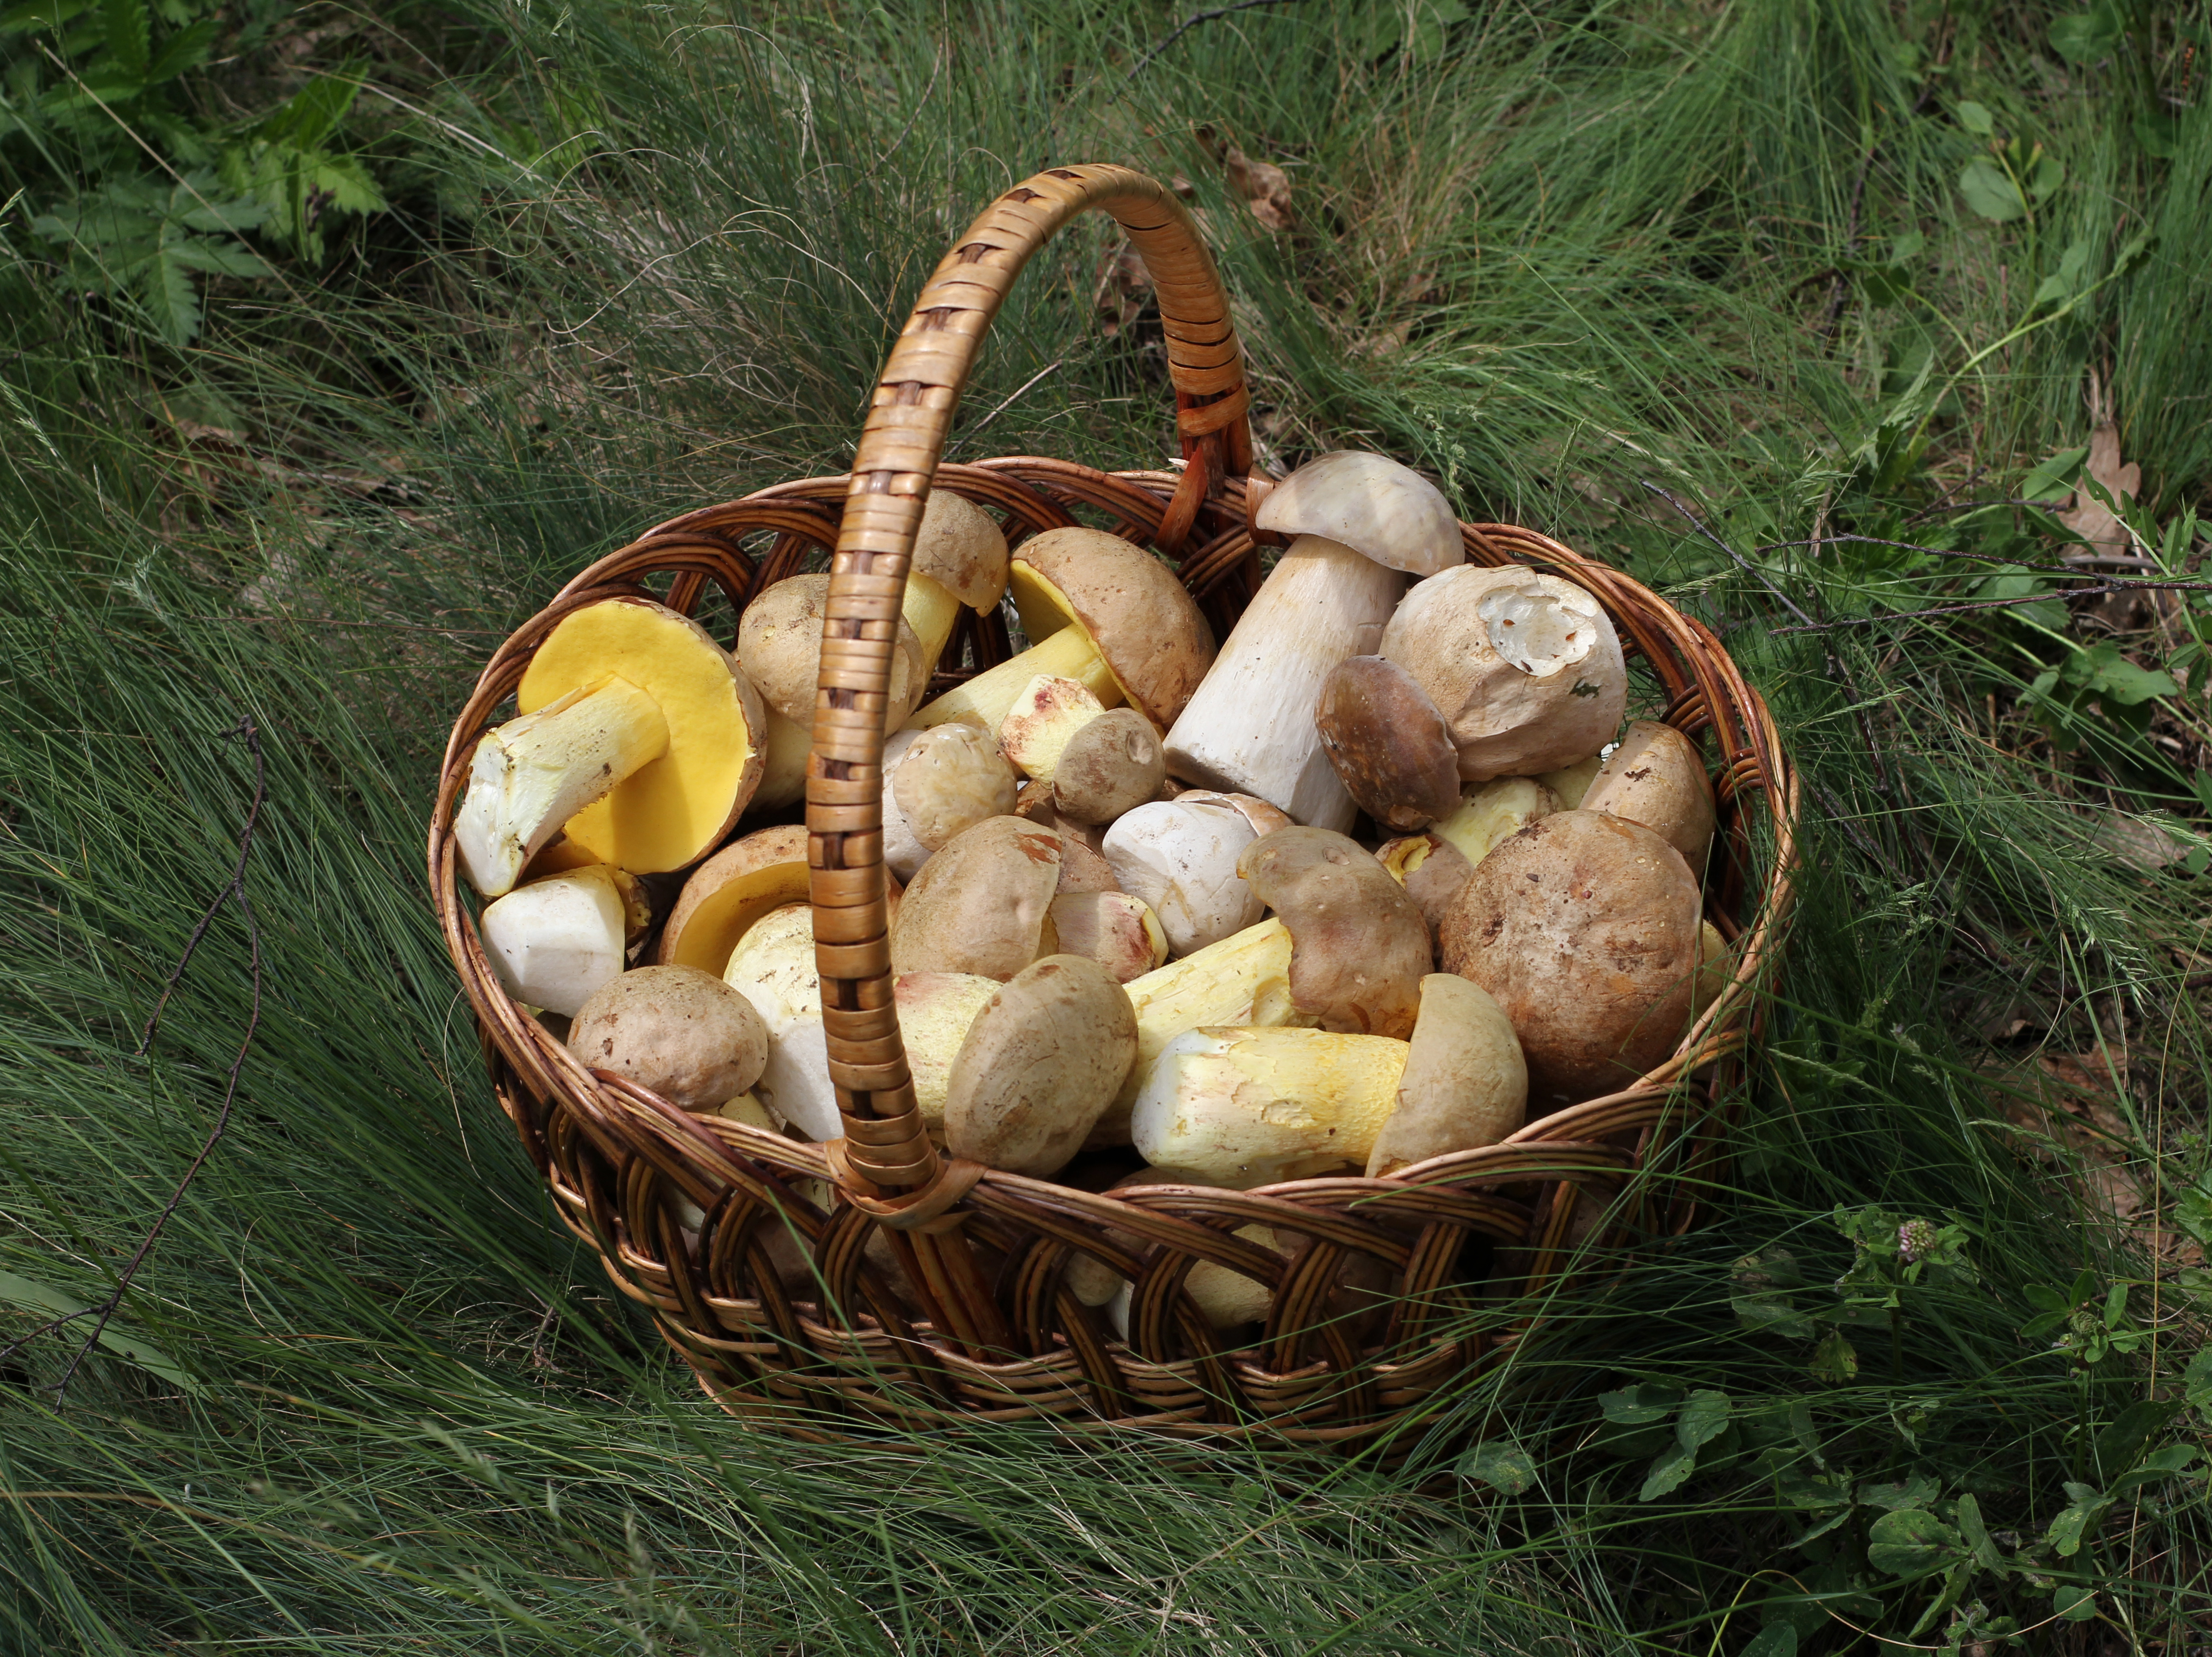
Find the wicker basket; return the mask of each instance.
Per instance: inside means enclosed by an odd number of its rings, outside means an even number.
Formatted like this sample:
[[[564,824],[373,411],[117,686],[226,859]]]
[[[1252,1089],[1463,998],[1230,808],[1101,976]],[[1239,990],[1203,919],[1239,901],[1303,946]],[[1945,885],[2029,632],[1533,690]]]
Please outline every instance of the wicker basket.
[[[1430,1416],[1452,1386],[1510,1349],[1567,1266],[1627,1234],[1680,1232],[1723,1148],[1731,1093],[1787,907],[1796,790],[1771,718],[1711,632],[1622,575],[1526,528],[1462,525],[1471,561],[1540,564],[1595,593],[1664,691],[1664,717],[1694,739],[1712,733],[1721,825],[1707,885],[1707,916],[1736,947],[1735,978],[1667,1063],[1626,1090],[1534,1120],[1502,1145],[1434,1159],[1387,1179],[1318,1178],[1243,1192],[1158,1185],[1106,1197],[941,1157],[915,1113],[891,995],[879,837],[880,717],[912,540],[929,490],[951,489],[1000,514],[1012,541],[1091,512],[1168,558],[1223,635],[1261,576],[1249,514],[1267,486],[1252,470],[1241,356],[1217,273],[1185,210],[1158,183],[1113,165],[1049,169],[994,201],[931,277],[881,376],[850,477],[797,481],[672,521],[584,571],[495,654],[453,730],[428,843],[429,877],[447,942],[477,1018],[494,1087],[568,1220],[719,1401],[741,1417],[805,1435],[833,1435],[874,1422],[928,1426],[1042,1417],[1200,1437],[1256,1434],[1297,1443],[1358,1444]],[[847,1138],[821,1146],[684,1111],[607,1073],[589,1071],[501,990],[457,883],[452,820],[475,746],[551,628],[569,612],[668,576],[664,601],[689,613],[714,583],[737,608],[819,549],[835,549],[805,807],[823,1015]],[[985,328],[1027,257],[1067,218],[1094,206],[1116,218],[1150,269],[1165,328],[1185,468],[1120,474],[1032,456],[939,466],[956,401]],[[1273,1284],[1273,1307],[1258,1343],[1227,1352],[1182,1288],[1200,1260]],[[1386,1318],[1361,1326],[1322,1313],[1350,1251],[1381,1263],[1395,1288]],[[1134,1283],[1126,1341],[1061,1282],[1079,1250]],[[1004,660],[1004,628],[969,615],[946,659]],[[812,1258],[813,1298],[791,1293],[769,1260],[794,1235]],[[1273,1253],[1233,1234],[1255,1222],[1304,1246]],[[900,1264],[918,1307],[895,1296],[877,1262]],[[835,1188],[827,1209],[801,1193],[814,1180]],[[757,564],[739,543],[774,537]]]

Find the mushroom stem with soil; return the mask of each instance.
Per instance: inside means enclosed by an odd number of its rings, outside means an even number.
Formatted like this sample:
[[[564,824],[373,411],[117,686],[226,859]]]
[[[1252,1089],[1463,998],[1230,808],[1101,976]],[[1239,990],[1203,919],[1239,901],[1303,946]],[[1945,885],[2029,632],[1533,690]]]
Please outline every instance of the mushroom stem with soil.
[[[1409,1049],[1406,1042],[1390,1038],[1302,1028],[1202,1028],[1185,1032],[1170,1041],[1142,1076],[1131,1118],[1131,1142],[1150,1163],[1188,1173],[1206,1183],[1241,1189],[1301,1178],[1346,1166],[1364,1167],[1395,1106]]]

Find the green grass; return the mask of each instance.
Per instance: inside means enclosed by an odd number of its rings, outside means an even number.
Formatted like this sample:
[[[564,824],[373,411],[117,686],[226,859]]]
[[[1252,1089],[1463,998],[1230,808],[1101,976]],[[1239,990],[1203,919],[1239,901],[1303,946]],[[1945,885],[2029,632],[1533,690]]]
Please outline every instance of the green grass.
[[[0,1387],[0,1651],[1712,1653],[1980,1643],[2008,1616],[2039,1651],[2203,1644],[2205,1475],[2115,1488],[2140,1459],[2197,1442],[2181,1376],[2199,1343],[2206,1074],[2203,880],[2115,856],[2112,813],[2154,814],[2180,850],[2203,844],[2202,603],[2110,635],[2127,661],[2188,681],[2150,702],[2029,689],[2105,641],[2087,605],[1893,621],[1887,614],[2064,584],[1983,590],[1986,558],[2050,565],[2062,545],[2009,499],[2031,464],[2088,441],[2087,374],[2108,384],[2154,543],[2212,484],[2201,258],[2211,216],[2201,8],[2132,14],[2129,46],[2084,69],[2055,53],[2045,10],[1775,0],[1429,12],[1291,3],[1204,22],[1128,76],[1185,13],[1118,3],[757,13],[538,7],[350,26],[374,87],[392,211],[354,223],[326,266],[210,286],[206,332],[179,352],[62,282],[15,211],[1,218],[0,654],[1,1345],[52,1301],[97,1301],[209,1131],[254,994],[244,925],[222,910],[142,1058],[138,1037],[192,925],[227,880],[253,783],[234,725],[257,722],[270,780],[248,876],[264,970],[237,1112],[98,1352],[54,1402],[70,1343],[48,1337],[15,1353]],[[1447,1430],[1486,1420],[1527,1461],[1486,1483],[1418,1456],[1413,1472],[1035,1435],[819,1449],[746,1435],[709,1404],[563,1228],[491,1100],[422,887],[420,845],[447,724],[489,648],[579,566],[676,510],[845,463],[870,380],[925,272],[991,193],[1053,161],[1095,158],[1186,176],[1239,300],[1269,454],[1373,445],[1431,468],[1468,515],[1516,518],[1622,564],[1717,628],[1773,704],[1808,783],[1799,911],[1713,1221],[1570,1306],[1513,1368],[1455,1398]],[[1158,465],[1170,399],[1144,321],[1109,338],[1094,312],[1105,231],[1085,223],[1037,257],[995,328],[951,449]],[[1968,101],[2065,168],[2031,219],[1990,222],[1962,200]],[[1961,1226],[1967,1274],[1855,1257],[1831,1215],[1869,1208]],[[2086,1268],[2096,1304],[2127,1284],[2126,1347],[2081,1364],[2019,1330]],[[1971,1498],[1991,1550],[1908,1557],[1881,1502]],[[1596,1401],[1639,1386],[1725,1394],[1733,1422],[1680,1484],[1641,1500],[1655,1462],[1702,1431],[1665,1392]],[[1226,143],[1289,170],[1295,228],[1271,234],[1230,192]],[[2079,1497],[2118,1495],[2078,1550],[2020,1558]],[[2086,298],[2044,326],[2028,296],[2078,240]],[[2081,1108],[2039,1152],[2025,1123],[2057,1072]],[[1724,557],[1645,486],[1679,495],[1738,555]],[[2094,1590],[2090,1621],[2052,1620],[2067,1588]]]

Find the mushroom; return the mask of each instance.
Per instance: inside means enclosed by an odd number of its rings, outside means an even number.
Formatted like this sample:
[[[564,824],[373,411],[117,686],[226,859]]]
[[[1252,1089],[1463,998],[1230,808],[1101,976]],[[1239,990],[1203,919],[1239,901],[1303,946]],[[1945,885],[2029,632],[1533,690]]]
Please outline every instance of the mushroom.
[[[1376,857],[1413,899],[1434,936],[1444,913],[1475,868],[1493,847],[1531,822],[1558,809],[1556,796],[1541,783],[1519,777],[1501,779],[1468,788],[1456,809],[1421,833],[1391,841],[1377,850]]]
[[[1164,756],[1158,733],[1141,712],[1126,708],[1104,712],[1077,730],[1061,750],[1052,779],[1054,806],[1061,815],[1084,825],[1107,825],[1155,797],[1165,779]]]
[[[1570,765],[1539,775],[1534,780],[1552,790],[1558,799],[1557,809],[1570,810],[1580,808],[1586,792],[1601,765],[1606,751],[1602,750]]]
[[[1115,891],[1118,879],[1101,853],[1079,832],[1083,825],[1071,825],[1055,814],[1054,821],[1061,840],[1062,859],[1057,890],[1058,897]],[[1078,948],[1072,953],[1089,953]]]
[[[1375,856],[1385,870],[1403,886],[1421,913],[1433,941],[1443,914],[1473,872],[1473,866],[1454,844],[1430,830],[1392,839],[1378,848]]]
[[[1710,921],[1699,923],[1699,959],[1692,1008],[1692,1018],[1701,1016],[1723,992],[1735,976],[1736,963],[1735,953]]]
[[[595,859],[635,873],[665,872],[688,866],[720,839],[748,803],[760,778],[765,719],[760,699],[732,660],[696,623],[654,602],[623,598],[594,603],[564,616],[539,645],[517,688],[518,718],[484,735],[474,751],[468,788],[453,823],[457,852],[468,879],[488,899],[507,892],[534,855],[559,832]]]
[[[1191,801],[1187,795],[1168,802],[1147,802],[1124,814],[1107,830],[1102,849],[1120,890],[1141,899],[1157,914],[1173,956],[1187,955],[1259,921],[1265,905],[1238,873],[1237,859],[1255,838],[1249,819],[1229,805]]]
[[[777,1132],[775,1122],[751,1092],[739,1093],[710,1112],[724,1119],[742,1124],[768,1132]]]
[[[1077,731],[1105,711],[1103,703],[1079,680],[1039,673],[1021,691],[998,728],[999,746],[1009,760],[1031,779],[1051,784],[1064,747]]]
[[[1103,967],[1119,983],[1126,984],[1160,966],[1167,957],[1167,940],[1157,917],[1143,901],[1116,890],[1064,892],[1051,901],[1049,912],[1060,953],[1088,958]]]
[[[1062,1282],[1084,1305],[1104,1307],[1128,1287],[1127,1280],[1094,1256],[1079,1251],[1071,1255],[1062,1271]],[[1145,1186],[1191,1183],[1188,1177],[1174,1170],[1146,1167],[1121,1177],[1107,1188],[1109,1192]],[[1141,1238],[1118,1227],[1106,1227],[1107,1239],[1128,1254],[1141,1254],[1146,1246]]]
[[[1184,1293],[1208,1325],[1219,1331],[1237,1329],[1264,1319],[1273,1303],[1273,1290],[1263,1282],[1203,1258],[1193,1264],[1182,1281]],[[1134,1283],[1115,1278],[1116,1290],[1104,1304],[1109,1321],[1121,1337],[1127,1340],[1129,1318],[1133,1307]],[[1238,1228],[1231,1235],[1271,1252],[1279,1252],[1275,1232],[1267,1226],[1253,1224]]]
[[[587,1068],[613,1071],[690,1112],[714,1112],[753,1087],[766,1063],[769,1039],[764,1022],[749,999],[714,976],[684,966],[651,966],[621,973],[601,986],[577,1009],[567,1045]]]
[[[967,972],[1005,982],[1050,950],[1048,905],[1055,894],[1063,853],[1056,832],[1011,815],[988,818],[956,836],[930,857],[906,892],[889,939],[892,972]]]
[[[1003,531],[982,508],[949,490],[932,490],[916,535],[902,601],[902,617],[913,630],[921,646],[922,682],[934,670],[953,631],[962,605],[984,615],[996,608],[1006,591],[1009,576],[1009,551]]]
[[[1489,568],[1465,565],[1422,581],[1407,594],[1383,631],[1380,654],[1405,667],[1441,710],[1457,750],[1460,776],[1471,781],[1530,775],[1574,764],[1611,740],[1625,712],[1627,675],[1614,627],[1595,597],[1568,580],[1515,566]]]
[[[1429,932],[1417,906],[1375,857],[1346,837],[1320,828],[1292,826],[1253,842],[1240,859],[1239,869],[1259,899],[1275,911],[1295,940],[1288,980],[1293,1004],[1326,1031],[1404,1037],[1414,1028],[1421,979],[1431,968]]]
[[[823,573],[793,576],[769,587],[750,600],[739,621],[738,661],[768,707],[765,741],[769,762],[758,797],[763,808],[792,805],[805,795],[805,762],[811,747],[823,617],[830,577]],[[917,631],[902,618],[890,651],[890,690],[883,713],[887,733],[902,726],[926,691],[931,664]]]
[[[1171,795],[1171,799],[1197,804],[1207,803],[1225,806],[1241,814],[1250,825],[1255,838],[1263,837],[1279,829],[1293,826],[1293,819],[1285,813],[1267,801],[1248,794],[1200,789],[1184,788]],[[1176,787],[1171,781],[1168,785],[1171,789]]]
[[[1012,1173],[1042,1179],[1058,1171],[1082,1146],[1099,1117],[1116,1096],[1137,1056],[1136,1023],[1126,991],[1099,964],[1079,957],[1057,954],[1036,961],[1014,976],[987,1002],[972,1024],[951,1066],[944,1116],[946,1147],[952,1154]]]
[[[1167,564],[1121,537],[1078,526],[1048,530],[1021,544],[1011,564],[1011,588],[1032,648],[975,676],[918,710],[912,722],[926,728],[962,718],[996,732],[1019,693],[1040,673],[1078,679],[1107,706],[1127,701],[1163,729],[1174,722],[1214,658],[1213,636],[1196,605]]]
[[[1632,723],[1618,745],[1607,755],[1581,801],[1580,807],[1638,822],[1657,832],[1682,855],[1693,871],[1702,869],[1717,823],[1713,789],[1695,745],[1682,732],[1663,722],[1640,720]]]
[[[804,903],[777,909],[757,922],[738,941],[724,971],[724,981],[751,1002],[767,1028],[769,1042],[766,1062],[753,1090],[773,1117],[818,1142],[840,1137],[844,1130],[829,1070],[810,907]]]
[[[933,852],[966,830],[988,818],[1011,815],[1018,793],[1014,771],[988,733],[975,726],[957,722],[915,734],[886,777],[907,832],[925,850]]]
[[[1699,959],[1700,899],[1697,882],[1680,853],[1650,828],[1598,813],[1578,810],[1545,816],[1503,843],[1481,862],[1446,915],[1439,938],[1443,968],[1473,980],[1498,1001],[1516,1033],[1528,1068],[1530,1100],[1548,1109],[1626,1087],[1672,1052],[1689,1019]]]
[[[1406,1042],[1388,1037],[1294,1027],[1249,1028],[1201,1027],[1176,1036],[1141,1077],[1131,1118],[1131,1138],[1139,1153],[1153,1164],[1184,1171],[1206,1184],[1242,1189],[1297,1179],[1348,1166],[1364,1167],[1394,1106],[1409,1049]]]
[[[654,959],[661,964],[694,968],[720,977],[732,950],[750,927],[771,911],[809,899],[808,837],[805,825],[777,825],[743,837],[707,860],[689,877],[663,929]]]
[[[625,889],[635,886],[626,874],[605,864],[598,864],[538,880],[508,892],[484,908],[480,926],[486,954],[502,985],[517,1002],[571,1018],[593,992],[623,971],[629,909]]]
[[[1528,1090],[1528,1071],[1512,1025],[1497,1002],[1480,987],[1452,973],[1434,973],[1421,981],[1419,1010],[1393,1111],[1376,1138],[1364,1169],[1370,1178],[1391,1175],[1401,1167],[1447,1153],[1498,1143],[1523,1124]]]
[[[932,1137],[942,1141],[945,1101],[952,1063],[977,1014],[1001,987],[997,980],[971,973],[915,972],[897,976],[893,985],[898,1020],[919,1112]]]
[[[1350,798],[1380,825],[1403,832],[1450,814],[1460,801],[1459,758],[1442,715],[1431,698],[1404,668],[1380,655],[1349,656],[1332,669],[1323,683],[1315,717],[1324,751]]]
[[[1300,823],[1341,830],[1351,827],[1355,808],[1323,750],[1311,713],[1328,672],[1358,649],[1361,634],[1387,621],[1405,588],[1407,573],[1428,576],[1464,557],[1457,525],[1442,496],[1415,473],[1383,457],[1346,451],[1321,456],[1269,493],[1255,518],[1257,527],[1295,536],[1233,629],[1213,668],[1165,737],[1168,770],[1178,778],[1206,786],[1249,793],[1270,801]]]

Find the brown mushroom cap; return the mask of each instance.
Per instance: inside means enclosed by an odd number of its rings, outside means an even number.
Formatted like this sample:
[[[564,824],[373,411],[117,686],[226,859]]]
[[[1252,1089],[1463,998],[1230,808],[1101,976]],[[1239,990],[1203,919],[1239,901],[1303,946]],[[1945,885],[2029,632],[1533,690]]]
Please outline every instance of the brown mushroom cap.
[[[618,975],[588,997],[572,1019],[569,1049],[586,1067],[614,1072],[689,1112],[712,1112],[754,1085],[766,1063],[769,1039],[764,1022],[746,997],[703,972],[680,966],[643,966]]]
[[[1294,940],[1289,983],[1294,1006],[1314,1016],[1323,1031],[1406,1038],[1415,1026],[1421,979],[1432,967],[1428,929],[1413,901],[1374,857],[1347,837],[1321,828],[1295,825],[1254,841],[1241,856],[1238,871],[1264,904],[1275,910]]]
[[[1380,846],[1375,855],[1386,871],[1400,881],[1420,911],[1433,941],[1445,913],[1474,870],[1474,866],[1453,843],[1431,831],[1395,838]]]
[[[986,510],[948,489],[932,490],[915,539],[909,569],[935,579],[969,607],[982,612],[994,606],[1005,593],[1008,580],[1009,551],[1002,529]]]
[[[1466,555],[1459,527],[1449,504],[1433,484],[1399,462],[1365,451],[1334,451],[1310,460],[1268,492],[1254,519],[1258,528],[1287,535],[1316,535],[1349,546],[1380,564],[1425,576],[1460,564]]]
[[[1386,1176],[1406,1166],[1445,1154],[1498,1143],[1522,1125],[1528,1093],[1528,1070],[1511,1023],[1492,997],[1469,980],[1451,973],[1433,973],[1421,981],[1420,1006],[1394,1111],[1378,1135],[1365,1168],[1370,1178]]]
[[[1653,828],[1678,850],[1694,870],[1703,867],[1717,821],[1712,787],[1695,745],[1680,730],[1660,722],[1638,721],[1632,724],[1616,748],[1604,759],[1583,798],[1581,808],[1605,813]]]
[[[1443,967],[1479,984],[1496,999],[1515,1026],[1528,1064],[1532,1103],[1547,1109],[1625,1088],[1672,1053],[1688,1020],[1699,960],[1700,899],[1698,884],[1679,852],[1651,829],[1601,813],[1579,809],[1543,817],[1500,844],[1481,862],[1445,917],[1440,939]]]
[[[988,818],[953,838],[931,856],[905,894],[890,939],[892,972],[964,972],[1007,981],[1044,953],[1044,934],[1063,859],[1058,833],[1013,815]]]
[[[773,910],[809,898],[808,833],[803,824],[773,825],[741,838],[699,866],[687,880],[661,934],[654,958],[661,964],[696,969],[719,978],[737,942],[753,924]]]
[[[1055,806],[1065,815],[1087,825],[1104,825],[1153,798],[1165,777],[1165,761],[1159,734],[1145,716],[1133,707],[1106,711],[1082,726],[1060,750],[1052,784]]]
[[[1099,963],[1120,983],[1126,984],[1161,966],[1166,957],[1169,944],[1157,918],[1141,900],[1114,890],[1095,889],[1063,892],[1054,899],[1050,911],[1059,953],[1082,956]]]
[[[891,774],[893,797],[916,841],[933,852],[966,829],[988,818],[1012,813],[1018,793],[1014,772],[990,734],[975,726],[956,722],[923,731],[912,740]]]
[[[1022,544],[1013,558],[1015,586],[1034,596],[1022,609],[1033,643],[1050,629],[1034,617],[1052,607],[1084,627],[1128,702],[1162,730],[1170,727],[1212,664],[1216,649],[1210,626],[1170,567],[1144,548],[1103,531],[1071,526],[1046,531]]]
[[[1115,1097],[1137,1057],[1137,1023],[1126,990],[1097,963],[1074,955],[1051,955],[1024,968],[988,1002],[971,1026],[951,1066],[945,1111],[946,1144],[952,1154],[1010,1172],[1042,1178],[1055,1173],[1080,1148],[1096,1122]]]
[[[750,600],[739,621],[737,660],[764,701],[786,718],[809,730],[812,728],[823,619],[830,576],[823,573],[795,575],[775,584]],[[910,625],[902,618],[896,634],[884,720],[886,733],[902,724],[921,700],[927,685],[923,646]]]
[[[1322,744],[1347,793],[1378,824],[1402,832],[1449,815],[1460,803],[1459,757],[1441,711],[1410,672],[1383,656],[1350,656],[1335,666],[1324,681],[1315,714]]]

